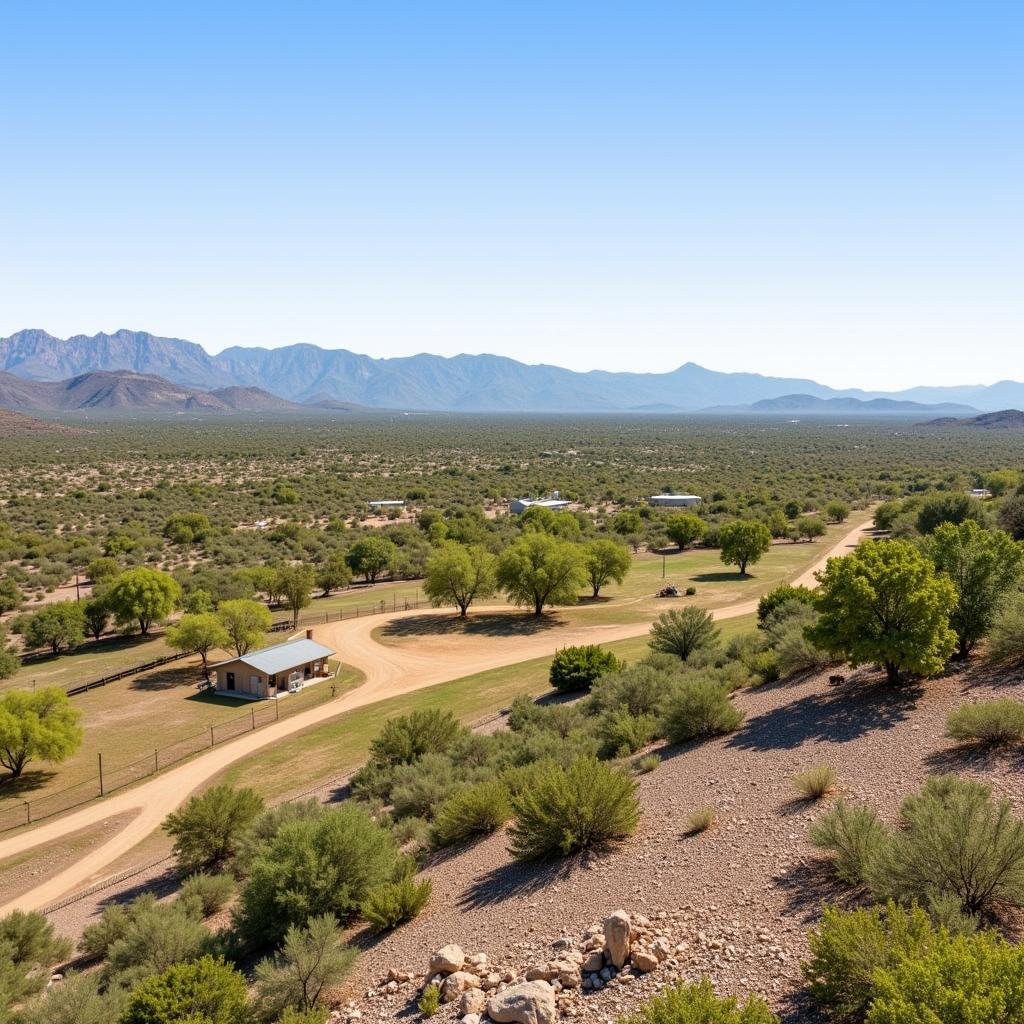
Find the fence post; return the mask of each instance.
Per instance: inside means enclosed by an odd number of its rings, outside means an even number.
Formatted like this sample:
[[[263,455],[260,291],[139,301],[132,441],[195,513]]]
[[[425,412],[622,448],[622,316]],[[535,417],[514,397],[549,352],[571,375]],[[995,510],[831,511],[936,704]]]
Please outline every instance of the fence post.
[[[275,699],[275,721],[279,720],[279,711],[280,707],[279,700]]]
[[[103,764],[102,757],[102,752],[98,752],[99,781],[99,788],[101,797],[105,795],[104,790]]]
[[[31,817],[30,802],[25,800],[26,816],[26,824],[31,824]]]
[[[158,749],[154,749],[154,773],[158,772],[159,768],[158,755]]]
[[[255,716],[255,712],[253,707],[251,710],[252,726],[252,730],[254,731],[256,727]]]
[[[214,729],[212,724],[209,728],[210,729],[210,733],[211,747],[215,745],[214,736]]]

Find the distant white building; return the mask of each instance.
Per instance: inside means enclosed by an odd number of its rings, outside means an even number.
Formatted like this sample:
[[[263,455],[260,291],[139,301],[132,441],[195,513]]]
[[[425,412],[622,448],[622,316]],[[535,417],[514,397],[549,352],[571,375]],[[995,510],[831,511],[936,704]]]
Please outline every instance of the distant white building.
[[[991,493],[989,489],[985,488],[973,488],[968,492],[971,497],[982,499],[986,499],[991,497]]]
[[[384,500],[372,500],[367,503],[372,508],[379,511],[386,511],[394,509],[401,509],[405,507],[405,501],[398,499],[388,499]]]
[[[648,499],[649,504],[653,506],[672,507],[690,507],[698,504],[702,502],[702,497],[690,494],[660,494],[651,496]]]
[[[512,514],[520,514],[530,507],[537,506],[548,508],[554,511],[566,510],[570,505],[569,501],[561,498],[557,490],[552,492],[551,497],[543,499],[521,498],[512,500],[509,504],[509,509]]]

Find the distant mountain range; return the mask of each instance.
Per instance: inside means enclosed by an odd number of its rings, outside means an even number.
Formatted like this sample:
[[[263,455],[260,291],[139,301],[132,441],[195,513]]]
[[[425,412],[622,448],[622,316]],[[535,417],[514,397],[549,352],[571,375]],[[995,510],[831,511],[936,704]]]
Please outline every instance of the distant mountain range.
[[[449,358],[425,354],[380,360],[345,350],[298,344],[274,349],[234,347],[212,356],[194,342],[131,331],[59,339],[41,330],[25,330],[0,340],[0,370],[26,381],[65,383],[96,372],[129,371],[206,395],[239,411],[248,399],[225,397],[224,388],[259,389],[287,402],[338,408],[366,407],[417,410],[489,412],[695,412],[718,408],[755,413],[804,412],[861,412],[905,414],[939,411],[962,413],[1024,405],[1024,384],[1007,380],[991,386],[918,388],[892,393],[832,389],[810,380],[713,371],[689,362],[668,373],[577,372],[549,365],[528,365],[509,358],[490,355],[461,355]],[[879,398],[895,404],[882,407],[807,405],[814,400],[853,399],[868,404]],[[205,400],[195,395],[177,398],[162,392],[153,400],[168,408],[183,400],[201,408]],[[761,402],[798,402],[781,408],[762,407]],[[133,391],[127,379],[113,389],[121,393]]]
[[[849,397],[821,398],[804,394],[796,394],[761,400],[745,406],[711,409],[707,412],[782,413],[799,413],[805,415],[820,415],[838,413],[853,415],[905,415],[935,412],[961,415],[977,411],[971,406],[949,403],[930,404],[887,398],[861,399]]]
[[[993,430],[1024,430],[1024,412],[1016,409],[1008,409],[995,412],[987,413],[967,418],[942,417],[931,420],[920,425],[930,427],[969,427]]]

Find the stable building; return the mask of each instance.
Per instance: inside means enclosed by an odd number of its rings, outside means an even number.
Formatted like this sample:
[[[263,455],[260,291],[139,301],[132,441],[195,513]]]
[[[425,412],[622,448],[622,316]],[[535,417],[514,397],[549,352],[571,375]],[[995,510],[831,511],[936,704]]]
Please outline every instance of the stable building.
[[[211,666],[215,681],[214,686],[217,693],[253,700],[274,698],[300,690],[309,683],[328,678],[331,674],[328,661],[336,652],[312,639],[312,630],[307,630],[305,638],[298,638],[252,651]]]
[[[548,508],[554,511],[562,511],[568,508],[571,503],[567,500],[561,498],[560,494],[557,490],[552,492],[551,497],[542,499],[520,498],[512,500],[509,504],[509,509],[512,514],[520,514],[530,507],[537,506]]]

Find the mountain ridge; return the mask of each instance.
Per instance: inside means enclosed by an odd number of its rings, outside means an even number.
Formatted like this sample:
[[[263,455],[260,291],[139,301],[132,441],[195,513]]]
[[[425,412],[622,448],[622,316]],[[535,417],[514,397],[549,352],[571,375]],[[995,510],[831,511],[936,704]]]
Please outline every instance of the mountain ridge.
[[[580,372],[546,364],[525,364],[509,357],[486,354],[443,357],[428,353],[379,359],[344,349],[325,349],[307,342],[275,348],[233,346],[213,356],[195,342],[128,330],[59,339],[40,329],[27,329],[0,340],[0,370],[24,380],[57,381],[92,372],[122,370],[159,376],[171,383],[202,391],[230,387],[257,387],[292,403],[326,401],[375,408],[400,408],[423,411],[502,412],[623,412],[662,411],[697,412],[718,406],[744,406],[797,394],[818,398],[883,399],[957,405],[988,411],[1024,404],[1024,383],[1004,381],[988,386],[919,387],[892,393],[859,389],[836,389],[805,378],[776,377],[753,373],[722,373],[688,361],[665,373],[616,372],[600,370]]]

